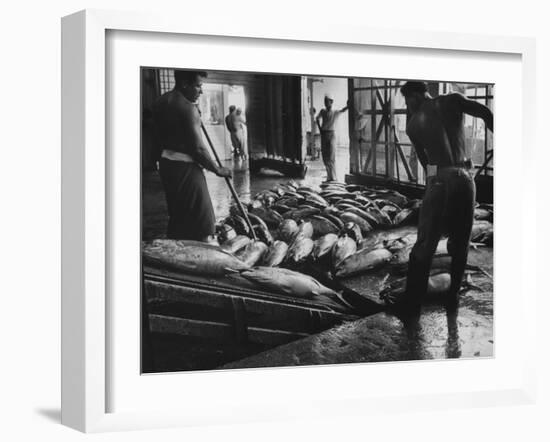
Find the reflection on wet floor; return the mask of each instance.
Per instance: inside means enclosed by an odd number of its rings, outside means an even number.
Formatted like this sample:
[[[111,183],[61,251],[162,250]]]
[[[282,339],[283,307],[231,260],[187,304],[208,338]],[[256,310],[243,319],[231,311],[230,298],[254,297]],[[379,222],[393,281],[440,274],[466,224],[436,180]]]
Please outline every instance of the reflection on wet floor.
[[[233,183],[238,194],[241,200],[248,203],[254,195],[263,190],[269,189],[280,183],[285,183],[289,181],[288,177],[259,175],[251,176],[248,170],[247,163],[237,159],[235,162],[231,161],[226,162],[226,167],[232,167],[234,172],[233,179]],[[229,207],[231,203],[231,194],[224,180],[219,178],[209,172],[206,176],[210,194],[212,197],[216,219],[225,218],[229,213]],[[308,168],[305,179],[295,179],[296,182],[311,185],[317,186],[322,182],[326,180],[326,171],[321,159],[314,161],[308,161],[306,164]],[[338,180],[343,181],[345,175],[349,169],[349,154],[348,149],[343,148],[339,148],[336,163],[337,174]]]
[[[335,327],[326,331],[226,365],[222,368],[234,368],[309,365],[364,362],[404,361],[435,359],[492,357],[494,344],[493,325],[493,297],[492,266],[492,248],[485,248],[471,252],[471,262],[481,266],[487,273],[471,271],[472,287],[461,292],[458,309],[448,309],[441,303],[436,300],[423,306],[419,315],[401,319],[390,313],[383,312]],[[363,287],[358,283],[355,287],[357,291],[372,291],[371,296],[375,296],[376,277],[370,277],[370,284]],[[365,283],[369,283],[369,278],[362,278]]]
[[[143,193],[142,197],[143,203],[143,239],[146,240],[165,237],[165,231],[168,219],[165,197],[158,172],[143,172]],[[241,160],[231,160],[225,162],[225,166],[233,169],[233,184],[237,193],[242,201],[248,203],[255,194],[263,190],[269,189],[277,184],[289,182],[289,178],[279,176],[251,175],[248,169],[248,162]],[[204,172],[213,204],[216,220],[224,219],[229,213],[229,209],[232,202],[232,196],[225,180],[209,172]],[[319,159],[314,161],[306,161],[307,171],[305,179],[295,179],[296,182],[312,185],[318,185],[326,179],[326,172],[323,162]],[[347,148],[338,148],[336,162],[337,178],[342,181],[349,168],[349,152]]]

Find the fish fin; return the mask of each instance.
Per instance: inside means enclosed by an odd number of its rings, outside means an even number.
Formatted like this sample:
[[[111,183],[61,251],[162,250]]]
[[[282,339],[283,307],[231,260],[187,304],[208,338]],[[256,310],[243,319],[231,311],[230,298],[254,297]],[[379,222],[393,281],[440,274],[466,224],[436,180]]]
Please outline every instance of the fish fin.
[[[347,307],[351,309],[355,308],[348,302],[344,299],[343,295],[343,291],[340,292],[336,292],[336,296],[342,303],[343,304]]]
[[[386,283],[390,276],[390,273],[387,273],[382,279],[380,283],[381,285],[386,284]]]
[[[486,245],[484,243],[480,242],[470,242],[470,248],[471,246],[474,250],[478,250],[478,247],[485,247]]]
[[[466,269],[471,270],[473,270],[481,273],[490,278],[493,278],[493,276],[488,272],[479,266],[468,264],[467,263]]]

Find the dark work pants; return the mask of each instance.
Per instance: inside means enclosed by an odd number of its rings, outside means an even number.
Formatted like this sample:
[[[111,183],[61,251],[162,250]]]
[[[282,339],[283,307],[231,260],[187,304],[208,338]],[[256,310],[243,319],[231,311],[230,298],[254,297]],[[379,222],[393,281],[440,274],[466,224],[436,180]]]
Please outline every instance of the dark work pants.
[[[322,130],[321,133],[321,145],[322,159],[324,163],[325,167],[327,171],[327,181],[336,181],[336,168],[335,164],[336,148],[336,138],[334,130]]]
[[[169,160],[162,157],[159,163],[159,171],[165,191],[169,216],[169,221],[167,231],[167,238],[203,241],[207,236],[215,234],[215,216],[203,171],[198,164]]]
[[[426,293],[432,259],[442,234],[448,234],[448,252],[452,258],[451,269],[451,282],[450,295],[456,295],[460,287],[467,261],[475,204],[475,184],[473,179],[464,168],[453,167],[439,170],[436,176],[428,177],[426,189],[419,215],[418,236],[410,255],[407,279],[407,295],[410,301],[420,301]]]

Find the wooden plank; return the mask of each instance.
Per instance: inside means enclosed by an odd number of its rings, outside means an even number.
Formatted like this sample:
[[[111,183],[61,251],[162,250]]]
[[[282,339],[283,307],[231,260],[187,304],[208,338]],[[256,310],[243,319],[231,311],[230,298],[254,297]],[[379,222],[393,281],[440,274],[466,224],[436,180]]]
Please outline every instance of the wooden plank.
[[[360,172],[360,155],[359,148],[360,150],[358,132],[356,133],[356,124],[358,104],[355,97],[354,90],[354,78],[348,78],[348,100],[351,100],[352,106],[352,112],[349,113],[348,124],[348,128],[350,143],[350,173],[356,173]]]
[[[234,308],[233,299],[241,299],[246,306],[244,310],[247,316],[247,322],[252,324],[273,325],[290,330],[310,333],[325,329],[347,320],[352,319],[356,316],[342,314],[323,310],[321,306],[301,305],[227,295],[205,291],[200,291],[189,288],[149,282],[146,286],[147,302],[169,302],[182,303],[227,311],[226,317],[229,322]],[[317,318],[312,317],[317,314]]]
[[[382,118],[381,124],[383,124],[384,128],[385,155],[385,162],[386,176],[393,178],[392,168],[394,163],[390,161],[390,155],[388,132],[388,124],[387,111],[388,97],[387,80],[384,80],[384,102],[382,103],[382,107],[384,111],[384,115]]]
[[[392,128],[394,139],[395,145],[402,162],[405,168],[408,178],[411,182],[415,181],[405,156],[398,139],[396,131],[395,126],[392,126]]]
[[[371,115],[371,150],[369,153],[372,158],[372,175],[376,176],[377,157],[376,144],[376,135],[375,137],[376,129],[376,114]],[[370,91],[371,93],[371,110],[374,112],[376,109],[376,98],[374,89]]]
[[[150,328],[152,333],[173,334],[184,336],[189,336],[226,341],[234,341],[233,325],[225,323],[178,318],[168,316],[151,314],[149,317]],[[309,334],[305,333],[288,332],[284,330],[269,329],[257,327],[248,327],[247,332],[248,342],[259,343],[269,345],[278,345],[289,342],[309,336]]]
[[[389,159],[388,161],[391,173],[390,174],[391,179],[396,177],[398,182],[400,182],[400,174],[399,169],[398,156],[396,153],[395,140],[393,136],[393,132],[395,116],[394,102],[391,87],[392,83],[391,79],[387,85],[388,102],[387,105],[389,112],[388,120],[386,127],[386,136],[387,148],[389,152]]]
[[[267,294],[254,294],[253,292],[241,291],[237,289],[232,291],[227,290],[223,291],[218,290],[165,283],[146,281],[147,298],[148,302],[156,299],[174,302],[183,302],[195,304],[205,305],[216,308],[226,308],[228,305],[228,301],[232,296],[243,297],[248,296],[248,299],[260,302],[270,302],[276,304],[283,302],[290,307],[293,306],[325,310],[328,308],[316,304],[306,299],[297,299]]]
[[[233,308],[234,322],[234,328],[235,338],[237,342],[245,342],[248,340],[247,319],[246,305],[243,299],[236,297],[231,298]]]

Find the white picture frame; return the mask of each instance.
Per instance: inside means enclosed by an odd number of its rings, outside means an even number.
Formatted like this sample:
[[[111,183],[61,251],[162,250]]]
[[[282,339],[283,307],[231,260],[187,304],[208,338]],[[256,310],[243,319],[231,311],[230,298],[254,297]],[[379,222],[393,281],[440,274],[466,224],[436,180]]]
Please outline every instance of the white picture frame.
[[[83,432],[92,432],[205,424],[209,422],[243,422],[291,417],[298,418],[326,416],[337,408],[339,414],[366,414],[375,411],[482,406],[516,403],[532,403],[535,395],[534,339],[526,339],[521,358],[522,372],[507,385],[486,390],[480,389],[459,393],[431,393],[410,396],[395,394],[373,398],[360,394],[352,396],[334,394],[326,399],[314,398],[308,401],[310,408],[284,407],[281,402],[265,408],[255,406],[246,395],[234,400],[236,415],[211,408],[211,415],[199,407],[194,414],[181,409],[108,412],[108,393],[112,387],[108,374],[111,358],[108,329],[111,318],[108,296],[109,276],[110,207],[106,122],[108,117],[106,67],[109,62],[106,40],[108,32],[145,32],[194,37],[225,36],[250,41],[254,39],[267,39],[283,46],[297,42],[427,50],[434,51],[465,51],[475,54],[505,54],[520,57],[522,90],[521,153],[524,173],[534,159],[534,123],[532,103],[535,95],[535,45],[532,39],[505,36],[497,38],[488,36],[408,31],[395,31],[337,26],[332,28],[330,34],[308,28],[282,28],[277,24],[251,23],[236,30],[230,23],[198,21],[182,24],[178,17],[96,10],[86,10],[63,18],[62,25],[62,342],[62,423]],[[521,281],[521,305],[524,310],[537,303],[534,282],[524,277]],[[526,211],[522,216],[533,216],[534,196],[520,189]],[[522,316],[523,337],[534,336],[535,324]],[[525,244],[518,251],[524,260],[530,246]],[[232,378],[247,376],[242,371],[231,374]],[[285,370],[299,373],[304,368]],[[336,366],[328,370],[345,370]],[[363,368],[354,366],[355,373]],[[495,254],[501,253],[496,245]]]

